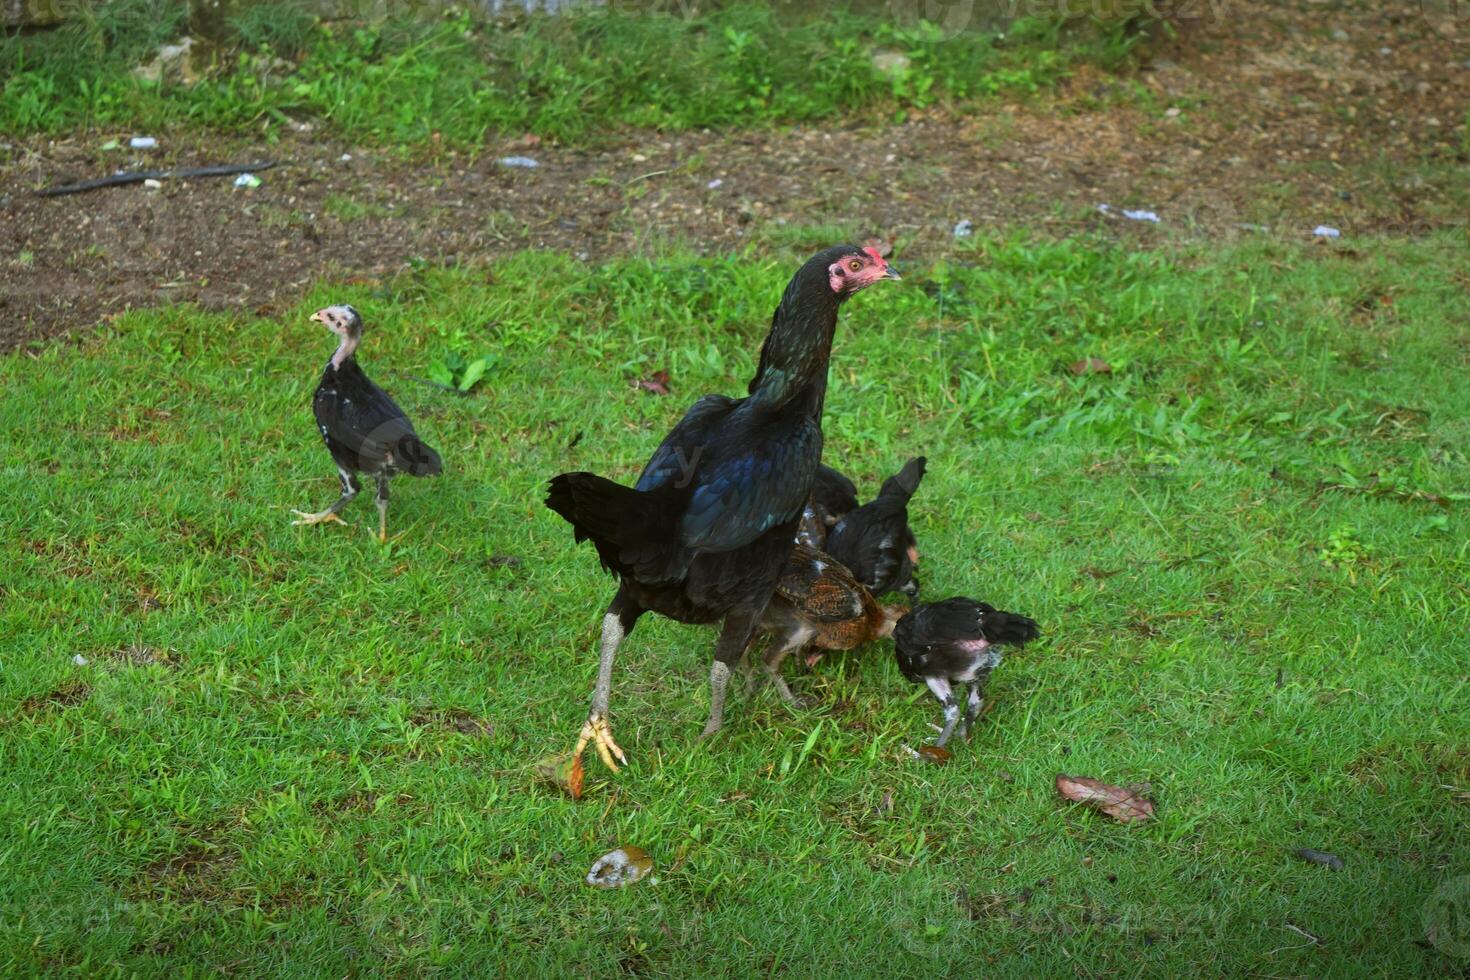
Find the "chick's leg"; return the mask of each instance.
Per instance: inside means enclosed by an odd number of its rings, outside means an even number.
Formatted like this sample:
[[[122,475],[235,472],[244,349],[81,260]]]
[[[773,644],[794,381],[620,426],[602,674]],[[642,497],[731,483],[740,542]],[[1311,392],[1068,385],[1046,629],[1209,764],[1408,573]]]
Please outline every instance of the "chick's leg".
[[[944,725],[934,745],[944,747],[952,736],[960,717],[960,709],[947,678],[926,678],[926,684],[943,708]]]
[[[380,517],[378,538],[380,542],[386,542],[386,518],[389,500],[389,478],[387,474],[379,473],[376,478],[377,484],[376,504]]]
[[[982,679],[969,684],[967,694],[967,703],[963,720],[958,728],[958,734],[961,739],[968,739],[984,703],[983,697],[984,683]]]
[[[782,663],[789,654],[805,645],[808,639],[806,633],[799,632],[782,638],[778,642],[773,643],[764,656],[762,666],[764,674],[769,683],[773,684],[783,701],[790,706],[800,706],[801,701],[790,689],[781,672]]]
[[[715,734],[722,726],[725,697],[732,664],[737,663],[748,645],[759,618],[759,611],[738,610],[731,613],[726,619],[716,646],[710,677],[710,712],[708,720],[701,734],[701,739]]]
[[[295,510],[291,511],[299,519],[292,521],[293,526],[318,524],[326,522],[347,523],[339,517],[339,512],[354,499],[361,489],[360,483],[354,475],[339,467],[339,476],[342,487],[341,494],[338,500],[325,510],[317,513]]]
[[[580,757],[589,743],[593,743],[603,763],[615,773],[618,769],[617,761],[627,765],[625,753],[614,741],[608,715],[613,664],[620,644],[633,627],[642,610],[624,603],[621,593],[610,606],[604,618],[601,635],[599,671],[593,694],[591,708],[574,751],[575,756]]]

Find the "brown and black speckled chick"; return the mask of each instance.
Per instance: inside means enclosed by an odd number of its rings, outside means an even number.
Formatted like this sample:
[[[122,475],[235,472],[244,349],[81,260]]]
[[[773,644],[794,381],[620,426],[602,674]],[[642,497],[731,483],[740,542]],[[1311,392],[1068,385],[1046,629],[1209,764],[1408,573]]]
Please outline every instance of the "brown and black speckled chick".
[[[806,649],[809,667],[822,657],[824,651],[848,651],[890,635],[896,622],[908,611],[905,606],[881,606],[844,566],[824,553],[800,544],[796,545],[760,623],[759,631],[772,637],[763,658],[763,669],[756,681],[770,680],[788,704],[797,700],[780,674],[782,662],[791,652]]]

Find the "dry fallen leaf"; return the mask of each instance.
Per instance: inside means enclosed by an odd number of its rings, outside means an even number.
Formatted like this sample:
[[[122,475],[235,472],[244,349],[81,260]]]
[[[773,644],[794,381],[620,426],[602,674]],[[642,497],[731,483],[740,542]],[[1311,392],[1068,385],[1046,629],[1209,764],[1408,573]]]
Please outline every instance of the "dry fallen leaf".
[[[630,885],[645,877],[653,868],[652,858],[644,849],[634,846],[624,846],[602,856],[593,864],[585,879],[588,884],[598,888],[611,889]]]
[[[946,765],[952,757],[952,753],[946,748],[935,745],[925,745],[916,750],[911,750],[914,759],[936,765]]]
[[[1151,819],[1154,815],[1154,804],[1143,795],[1150,791],[1149,783],[1145,783],[1122,787],[1107,784],[1091,778],[1058,774],[1055,779],[1056,790],[1065,798],[1072,801],[1087,804],[1122,822],[1131,822]]]
[[[574,800],[579,800],[582,795],[585,775],[581,757],[567,752],[546,757],[536,763],[534,769],[537,777],[555,785],[566,793]]]
[[[653,373],[650,377],[634,381],[634,387],[639,390],[647,391],[659,395],[667,395],[671,393],[670,385],[671,377],[667,370],[660,370]]]
[[[865,239],[864,246],[875,249],[882,258],[886,258],[890,256],[893,250],[893,245],[889,240],[879,237]]]
[[[1111,374],[1112,366],[1104,360],[1094,357],[1090,357],[1085,359],[1077,361],[1070,365],[1070,369],[1073,374],[1079,376],[1090,374]]]

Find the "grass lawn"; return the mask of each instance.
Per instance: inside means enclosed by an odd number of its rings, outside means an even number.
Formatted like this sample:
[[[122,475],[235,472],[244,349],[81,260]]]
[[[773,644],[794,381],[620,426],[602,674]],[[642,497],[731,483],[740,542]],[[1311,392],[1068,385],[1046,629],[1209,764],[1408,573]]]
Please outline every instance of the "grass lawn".
[[[488,21],[456,6],[435,19],[405,5],[391,16],[320,22],[297,0],[237,5],[224,23],[190,23],[187,5],[142,0],[68,6],[71,17],[61,30],[31,33],[0,31],[0,131],[15,135],[70,132],[80,127],[153,131],[183,125],[272,136],[304,117],[339,135],[388,144],[440,143],[478,148],[488,134],[532,134],[585,143],[622,124],[666,130],[766,126],[801,121],[881,120],[938,104],[964,105],[1001,93],[1031,93],[1054,84],[1079,64],[1121,65],[1153,21],[1143,15],[1090,21],[1063,17],[1019,20],[1004,31],[977,29],[957,37],[915,16],[896,20],[885,3],[863,12],[827,6],[811,17],[763,0],[699,10],[697,6],[653,12],[619,4],[509,22]],[[153,78],[142,78],[134,71],[155,61],[159,47],[201,30],[209,36],[172,68],[154,64]]]
[[[600,615],[615,586],[540,499],[551,474],[586,467],[629,482],[667,429],[699,393],[742,391],[795,251],[584,266],[562,255],[513,253],[484,269],[426,270],[383,286],[324,284],[281,321],[163,309],[127,314],[85,341],[0,357],[0,973],[327,975],[487,972],[897,974],[1449,974],[1467,963],[1426,942],[1425,906],[1437,888],[1470,872],[1470,706],[1466,684],[1470,623],[1470,303],[1464,242],[1445,239],[1139,253],[1101,241],[985,240],[849,303],[835,345],[826,421],[828,456],[868,493],[909,454],[931,459],[913,510],[927,598],[966,593],[1036,617],[1046,637],[997,669],[980,729],[945,768],[907,760],[938,712],[881,648],[789,675],[818,706],[793,716],[772,693],[733,697],[721,737],[700,745],[713,631],[647,618],[625,646],[615,676],[612,720],[633,765],[614,777],[590,760],[587,798],[577,804],[531,775],[537,757],[570,747],[586,713]],[[329,301],[356,303],[369,324],[361,359],[447,459],[440,481],[397,480],[386,547],[366,495],[348,511],[353,527],[292,528],[288,508],[323,508],[337,491],[308,403],[332,338],[306,314]],[[1158,820],[1126,827],[1057,800],[1056,772],[1153,783]],[[581,883],[594,858],[619,843],[647,848],[658,878],[612,893]],[[446,356],[499,358],[469,397],[415,382]],[[628,380],[669,369],[672,397],[634,390]],[[1292,856],[1299,845],[1340,854],[1338,872]],[[1443,944],[1455,918],[1428,916]],[[1088,357],[1111,369],[1073,372]]]

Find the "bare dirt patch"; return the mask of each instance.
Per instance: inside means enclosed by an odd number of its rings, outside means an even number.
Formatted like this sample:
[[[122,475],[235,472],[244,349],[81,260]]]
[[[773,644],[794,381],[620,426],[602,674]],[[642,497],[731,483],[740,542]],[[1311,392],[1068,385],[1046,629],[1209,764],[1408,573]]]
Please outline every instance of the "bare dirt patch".
[[[506,251],[527,247],[562,249],[590,261],[678,242],[705,254],[728,251],[754,241],[791,242],[791,227],[833,224],[896,241],[899,258],[936,254],[950,245],[955,222],[968,218],[979,230],[1020,225],[1063,234],[1099,227],[1148,241],[1265,233],[1305,239],[1321,223],[1345,235],[1420,235],[1445,226],[1462,228],[1470,206],[1466,113],[1470,103],[1470,46],[1433,32],[1416,2],[1328,9],[1249,2],[1232,4],[1224,24],[1197,22],[1151,52],[1139,72],[1122,78],[1084,70],[1052,97],[992,104],[958,118],[937,112],[904,122],[746,133],[622,133],[589,150],[501,139],[472,155],[431,146],[411,153],[362,148],[300,130],[273,146],[189,131],[159,135],[164,152],[136,159],[97,149],[112,133],[0,147],[0,349],[90,326],[127,308],[186,301],[212,308],[276,315],[319,276],[375,279],[395,275],[411,261],[489,263]],[[229,178],[169,182],[160,190],[126,187],[46,200],[35,189],[133,166],[203,165],[266,158],[280,161],[257,189],[236,189]],[[1150,209],[1162,218],[1158,225],[1099,214],[1098,203]],[[533,170],[498,164],[505,155],[532,155],[541,165]]]
[[[443,709],[418,710],[409,720],[417,726],[447,732],[451,732],[478,737],[489,736],[494,729],[490,722],[466,710],[457,708]]]
[[[79,681],[69,681],[52,690],[26,698],[19,706],[19,716],[31,719],[76,706],[87,700],[91,693],[91,686]]]

